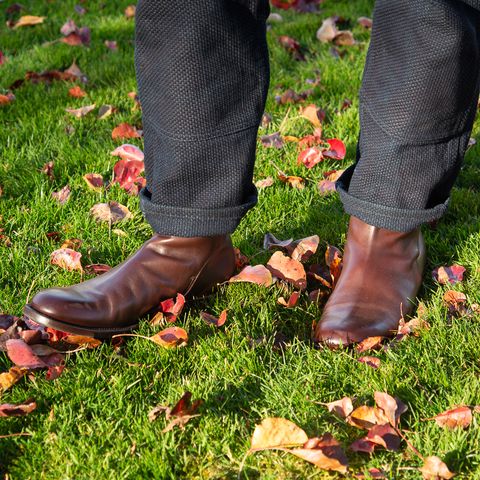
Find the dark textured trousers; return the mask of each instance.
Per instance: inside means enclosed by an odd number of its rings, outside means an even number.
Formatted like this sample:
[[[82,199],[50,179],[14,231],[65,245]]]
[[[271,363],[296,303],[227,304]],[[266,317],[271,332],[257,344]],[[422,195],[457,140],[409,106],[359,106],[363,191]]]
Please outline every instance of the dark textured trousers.
[[[264,108],[269,79],[268,53],[265,35],[269,6],[267,0],[139,0],[136,19],[136,66],[139,94],[143,110],[147,186],[141,192],[141,207],[153,230],[163,234],[182,236],[206,236],[232,232],[245,214],[256,203],[257,193],[252,181],[258,127]],[[360,131],[356,163],[346,171],[337,184],[346,211],[372,225],[393,230],[408,231],[426,222],[440,218],[446,209],[451,188],[458,174],[468,142],[477,106],[480,63],[480,6],[478,0],[378,0],[374,11],[372,35],[360,95]]]

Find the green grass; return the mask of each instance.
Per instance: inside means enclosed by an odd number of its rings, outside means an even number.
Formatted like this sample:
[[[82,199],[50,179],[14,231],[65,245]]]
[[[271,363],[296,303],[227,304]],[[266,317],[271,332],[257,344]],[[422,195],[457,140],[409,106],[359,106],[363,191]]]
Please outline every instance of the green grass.
[[[287,310],[275,303],[281,292],[277,285],[268,289],[246,284],[225,285],[212,299],[186,309],[178,322],[191,335],[187,348],[167,351],[141,339],[130,339],[121,357],[107,343],[92,351],[83,351],[68,357],[66,370],[58,380],[48,383],[41,372],[20,382],[1,397],[1,402],[18,402],[34,396],[39,408],[27,417],[0,419],[0,435],[23,431],[32,436],[0,439],[0,471],[9,479],[236,478],[256,423],[268,416],[283,416],[299,424],[310,436],[330,432],[346,446],[362,433],[344,424],[312,401],[332,401],[348,394],[372,405],[375,389],[399,396],[410,406],[402,421],[410,441],[425,455],[439,455],[463,479],[480,479],[480,435],[478,414],[469,430],[447,431],[425,420],[455,405],[480,403],[480,324],[478,318],[448,322],[441,297],[445,289],[431,281],[432,267],[457,261],[468,269],[466,280],[454,288],[465,292],[470,302],[479,302],[480,276],[480,146],[470,150],[452,198],[451,209],[435,230],[425,229],[429,258],[422,295],[431,329],[379,355],[383,363],[377,371],[356,361],[356,353],[313,350],[308,342],[312,320],[320,318],[321,309],[303,299],[295,310]],[[47,239],[46,232],[61,231],[62,239],[81,238],[84,263],[118,264],[150,237],[152,231],[139,212],[138,201],[116,187],[98,194],[88,190],[81,176],[92,171],[110,178],[115,159],[108,154],[118,143],[111,141],[111,129],[122,121],[138,124],[141,120],[126,93],[136,89],[133,62],[133,23],[122,16],[128,0],[86,2],[89,12],[81,18],[74,11],[75,1],[54,2],[22,1],[29,13],[48,17],[43,25],[10,31],[0,21],[0,47],[10,60],[0,68],[0,87],[5,89],[27,71],[66,68],[74,59],[89,78],[86,100],[67,97],[68,83],[25,85],[16,91],[16,101],[0,109],[0,184],[5,192],[0,199],[0,226],[13,242],[10,248],[0,243],[0,310],[20,316],[29,291],[81,281],[80,274],[63,271],[49,264],[49,254],[62,243]],[[357,16],[371,15],[373,0],[326,0],[321,15],[281,12],[285,20],[269,32],[272,74],[267,111],[274,117],[271,125],[259,133],[273,133],[284,119],[288,106],[276,106],[273,95],[286,88],[307,89],[306,79],[321,74],[321,83],[310,100],[326,110],[325,135],[342,138],[349,147],[345,166],[353,162],[358,128],[358,90],[370,34],[355,24]],[[258,207],[248,214],[234,235],[234,244],[258,263],[269,258],[262,250],[263,235],[270,231],[280,238],[320,235],[322,249],[328,243],[343,246],[348,219],[337,196],[319,197],[315,184],[325,171],[339,166],[331,160],[308,171],[296,165],[296,147],[288,144],[284,150],[259,148],[255,179],[276,174],[272,161],[289,174],[309,177],[305,191],[296,191],[278,182],[261,192]],[[337,478],[282,452],[264,452],[248,457],[241,478]],[[161,434],[165,421],[148,422],[147,413],[156,403],[173,404],[186,389],[205,401],[200,414],[182,430]],[[403,443],[404,453],[379,452],[371,457],[349,453],[353,472],[384,466],[393,478],[417,479],[420,461],[410,454]],[[349,19],[359,44],[345,49],[345,57],[336,60],[314,35],[322,19],[335,13]],[[87,215],[92,205],[105,200],[116,200],[130,207],[135,219],[118,226],[128,234],[121,238]],[[90,48],[42,44],[58,38],[61,25],[70,17],[93,30]],[[103,122],[92,115],[78,121],[66,114],[64,108],[92,104],[114,104],[119,112]],[[296,62],[277,44],[276,37],[283,34],[295,37],[308,49],[307,62]],[[228,324],[218,331],[206,326],[198,314],[203,309],[217,313],[228,307]],[[299,106],[291,107],[284,132],[299,137],[312,129],[306,121],[295,119]],[[58,206],[50,194],[68,184],[72,187],[72,196],[65,206]],[[290,339],[283,353],[272,349],[273,336],[280,331]],[[48,160],[55,163],[53,183],[39,170]],[[119,52],[108,52],[103,43],[106,39],[118,41]],[[336,111],[346,97],[354,102],[351,108],[338,115]],[[269,337],[267,344],[251,347],[249,338]],[[6,371],[12,363],[0,353],[0,371]],[[150,335],[155,329],[143,323],[138,333]],[[72,135],[64,133],[69,124],[76,129]]]

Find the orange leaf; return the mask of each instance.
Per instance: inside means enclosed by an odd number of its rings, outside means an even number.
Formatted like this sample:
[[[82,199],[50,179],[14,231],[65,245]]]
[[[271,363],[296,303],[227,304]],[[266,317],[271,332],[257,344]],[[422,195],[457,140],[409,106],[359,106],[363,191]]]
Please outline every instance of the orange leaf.
[[[12,387],[16,383],[24,376],[27,371],[27,368],[21,368],[16,366],[12,366],[7,372],[0,373],[0,392],[3,392]]]
[[[352,413],[353,409],[354,411],[352,401],[350,397],[343,397],[342,399],[323,404],[328,408],[329,412],[333,412],[342,418],[346,418]]]
[[[35,16],[31,15],[24,15],[26,16],[21,16],[17,22],[15,23],[13,27],[14,29],[26,26],[31,26],[43,23],[46,17]]]
[[[436,480],[443,479],[448,480],[454,477],[455,475],[454,473],[450,472],[447,466],[439,457],[435,456],[430,456],[425,459],[424,464],[419,470],[422,472],[422,475],[425,480]]]
[[[271,271],[272,275],[282,280],[284,280],[292,284],[297,288],[303,289],[306,288],[306,273],[304,267],[300,262],[285,255],[281,252],[277,251],[272,256],[267,263],[266,267]]]
[[[216,327],[220,327],[224,325],[226,321],[227,317],[227,310],[223,310],[218,318],[206,312],[202,311],[200,314],[201,318],[208,324],[206,325],[212,325]]]
[[[352,425],[358,428],[370,429],[375,425],[380,425],[387,424],[389,421],[381,409],[364,405],[355,409],[350,415],[347,420]]]
[[[254,283],[258,285],[262,285],[267,287],[272,285],[273,281],[271,272],[263,265],[258,265],[254,266],[247,266],[238,274],[234,276],[229,279],[229,283],[238,282],[245,282]]]
[[[186,345],[188,340],[188,336],[187,332],[183,329],[178,327],[169,327],[148,338],[154,342],[163,347],[168,348],[172,348],[184,346]]]
[[[69,97],[70,96],[76,98],[81,98],[86,96],[87,95],[85,91],[81,89],[78,85],[76,85],[68,90]]]
[[[135,138],[140,138],[141,135],[137,128],[127,123],[122,123],[113,129],[112,134],[112,140],[120,139]]]
[[[250,451],[257,451],[275,448],[286,448],[292,446],[302,445],[308,441],[308,437],[304,430],[299,427],[294,423],[285,418],[265,418],[259,425],[256,425],[251,441],[251,446]]]
[[[114,201],[111,201],[107,203],[100,203],[93,206],[90,210],[90,214],[95,220],[100,221],[108,222],[112,224],[116,223],[120,221],[127,220],[133,218],[133,216],[126,206]]]
[[[472,412],[470,408],[466,406],[461,406],[441,413],[433,418],[439,426],[444,427],[451,429],[458,428],[466,428],[471,424],[472,420]]]

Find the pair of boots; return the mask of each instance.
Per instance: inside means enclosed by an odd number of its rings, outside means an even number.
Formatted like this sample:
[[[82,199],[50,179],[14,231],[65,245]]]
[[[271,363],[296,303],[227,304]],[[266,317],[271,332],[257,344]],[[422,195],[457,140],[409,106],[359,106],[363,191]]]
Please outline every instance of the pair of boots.
[[[235,268],[234,250],[229,236],[201,237],[190,238],[163,236],[156,234],[131,257],[105,274],[71,287],[46,289],[37,294],[25,308],[25,315],[43,325],[66,332],[100,338],[107,338],[136,328],[140,318],[158,306],[161,300],[183,293],[186,297],[201,295],[232,276]],[[327,304],[314,333],[313,342],[333,346],[352,344],[371,336],[390,336],[396,333],[400,317],[409,314],[421,283],[425,257],[424,241],[419,229],[404,234],[371,226],[351,216],[347,237],[342,274]]]

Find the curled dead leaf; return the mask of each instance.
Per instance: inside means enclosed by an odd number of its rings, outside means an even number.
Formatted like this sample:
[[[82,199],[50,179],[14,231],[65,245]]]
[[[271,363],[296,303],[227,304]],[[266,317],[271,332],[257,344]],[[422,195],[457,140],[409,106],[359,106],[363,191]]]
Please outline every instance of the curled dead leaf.
[[[200,315],[207,325],[211,325],[216,327],[220,327],[224,325],[226,321],[227,317],[227,310],[223,310],[218,318],[204,311],[200,312]]]
[[[186,345],[188,341],[188,336],[187,332],[183,329],[179,327],[169,327],[148,338],[154,342],[163,347],[168,348],[172,348],[181,347]]]
[[[79,108],[76,109],[66,108],[65,111],[70,114],[77,118],[81,118],[85,117],[85,116],[96,108],[96,104],[93,104]]]
[[[17,22],[13,25],[13,29],[16,29],[21,27],[30,26],[41,24],[43,23],[46,18],[46,17],[30,15],[24,15],[19,18]]]
[[[435,456],[430,456],[425,459],[423,466],[419,469],[422,474],[424,480],[438,480],[442,479],[448,480],[454,477],[456,475],[450,471],[447,466],[439,457]]]
[[[345,419],[351,414],[354,409],[353,406],[352,399],[349,397],[343,397],[342,399],[324,404],[330,412],[334,413],[340,417]]]
[[[108,222],[114,224],[121,221],[126,220],[133,218],[132,214],[127,207],[115,201],[111,201],[107,203],[100,203],[93,206],[90,210],[90,214],[95,220],[100,221]]]
[[[449,283],[453,285],[463,281],[463,277],[466,270],[464,267],[456,264],[449,266],[443,266],[437,267],[433,270],[432,275],[434,279],[440,284],[445,285]]]
[[[4,392],[10,388],[15,384],[24,376],[27,371],[27,368],[21,368],[16,366],[12,366],[7,372],[0,373],[0,392]]]
[[[266,268],[269,269],[273,276],[282,280],[289,282],[297,288],[302,289],[306,289],[306,273],[304,267],[298,260],[294,260],[277,250],[272,256],[267,263]]]
[[[104,184],[102,175],[94,173],[88,173],[83,176],[83,178],[89,188],[95,191],[101,191],[102,188]]]
[[[141,137],[141,132],[135,127],[127,123],[122,123],[113,129],[112,134],[112,139],[114,140],[118,139],[139,138]]]
[[[23,416],[28,414],[35,410],[37,406],[36,402],[32,398],[21,403],[11,404],[0,404],[0,417],[4,417]]]
[[[82,254],[70,248],[61,248],[51,253],[50,258],[50,263],[66,270],[71,271],[76,270],[83,271],[83,269],[80,261]]]
[[[449,429],[462,428],[467,428],[471,423],[473,418],[472,414],[472,410],[467,406],[461,406],[456,408],[445,411],[428,420],[435,420],[438,425]]]

